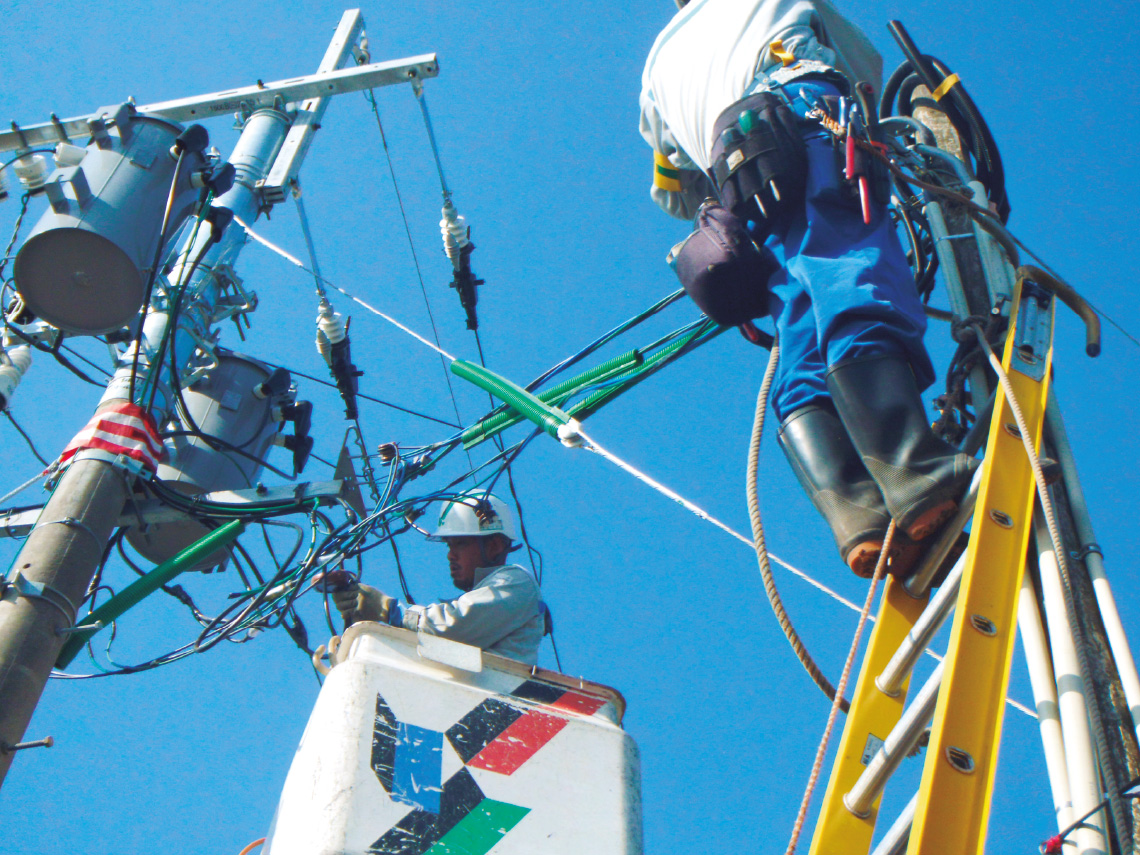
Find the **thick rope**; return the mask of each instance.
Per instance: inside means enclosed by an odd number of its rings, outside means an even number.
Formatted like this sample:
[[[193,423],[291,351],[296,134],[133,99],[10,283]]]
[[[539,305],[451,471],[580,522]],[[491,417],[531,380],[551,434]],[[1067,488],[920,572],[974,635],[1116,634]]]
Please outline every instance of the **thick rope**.
[[[814,762],[793,828],[786,855],[793,855],[800,835],[821,770],[840,705],[840,700],[848,682],[852,668],[879,584],[885,574],[886,560],[890,552],[896,525],[893,519],[887,532],[877,565],[860,616],[852,642],[829,714],[825,730],[817,750]]]
[[[1011,411],[1016,421],[1027,456],[1031,465],[1039,497],[1061,576],[1066,610],[1071,629],[1075,629],[1077,612],[1072,593],[1070,572],[1066,553],[1047,485],[1029,428],[1015,396],[1011,381],[980,326],[972,324],[974,331],[999,379]],[[1091,679],[1091,665],[1086,647],[1083,641],[1075,644],[1090,726],[1093,732],[1098,755],[1103,758],[1110,756],[1102,716]],[[1125,809],[1120,793],[1121,788],[1110,765],[1101,763],[1101,774],[1105,776],[1110,809],[1118,837],[1118,844],[1127,827]]]
[[[778,591],[770,565],[759,507],[757,483],[759,462],[759,455],[769,393],[779,359],[779,344],[778,339],[772,346],[767,366],[758,396],[747,464],[746,489],[748,508],[754,545],[764,589],[778,623],[798,659],[813,681],[831,701],[837,697],[835,688],[819,668],[798,635],[785,609]],[[848,702],[840,696],[840,706],[845,714],[849,707]]]

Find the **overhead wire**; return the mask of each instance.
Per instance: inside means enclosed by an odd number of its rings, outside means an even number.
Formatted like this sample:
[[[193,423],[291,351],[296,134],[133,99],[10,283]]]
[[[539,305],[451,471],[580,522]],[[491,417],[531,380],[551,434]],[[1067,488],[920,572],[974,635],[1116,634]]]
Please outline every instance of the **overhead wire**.
[[[37,449],[31,437],[22,427],[13,416],[10,406],[4,408],[3,412],[16,431],[20,434],[37,460],[47,468],[50,464]],[[4,501],[24,489],[29,484],[25,484],[14,492],[3,497],[0,502]]]
[[[437,347],[440,348],[439,337],[411,232],[395,173],[390,151],[382,123],[374,91],[370,89],[366,91],[366,98],[370,104],[376,121],[398,205],[400,211],[423,298]],[[463,422],[446,362],[441,364],[457,420]]]

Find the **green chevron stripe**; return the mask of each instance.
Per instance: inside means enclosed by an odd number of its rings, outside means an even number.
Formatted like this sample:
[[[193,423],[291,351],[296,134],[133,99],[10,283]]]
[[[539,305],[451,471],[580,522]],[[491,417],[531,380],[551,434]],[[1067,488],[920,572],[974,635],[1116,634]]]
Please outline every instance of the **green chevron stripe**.
[[[426,855],[485,855],[493,847],[529,813],[530,809],[489,799],[485,799],[427,851]]]

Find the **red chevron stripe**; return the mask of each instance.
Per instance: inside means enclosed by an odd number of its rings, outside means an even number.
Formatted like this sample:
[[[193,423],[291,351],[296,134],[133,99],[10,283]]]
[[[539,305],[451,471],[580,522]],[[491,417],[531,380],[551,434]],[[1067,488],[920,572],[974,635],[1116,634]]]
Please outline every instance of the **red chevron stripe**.
[[[510,776],[543,747],[568,724],[568,719],[532,710],[515,721],[469,761],[466,765]],[[579,715],[591,715],[603,706],[603,700],[571,692],[567,692],[546,706]]]

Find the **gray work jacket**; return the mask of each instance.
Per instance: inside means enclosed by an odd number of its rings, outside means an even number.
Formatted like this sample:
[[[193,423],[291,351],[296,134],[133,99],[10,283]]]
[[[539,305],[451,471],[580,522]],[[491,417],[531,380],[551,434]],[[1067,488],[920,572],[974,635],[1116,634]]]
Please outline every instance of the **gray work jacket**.
[[[532,572],[514,564],[476,569],[474,587],[457,598],[426,605],[402,606],[401,624],[404,628],[446,638],[485,649],[490,652],[532,665],[537,664],[538,649],[544,632],[540,590]]]

